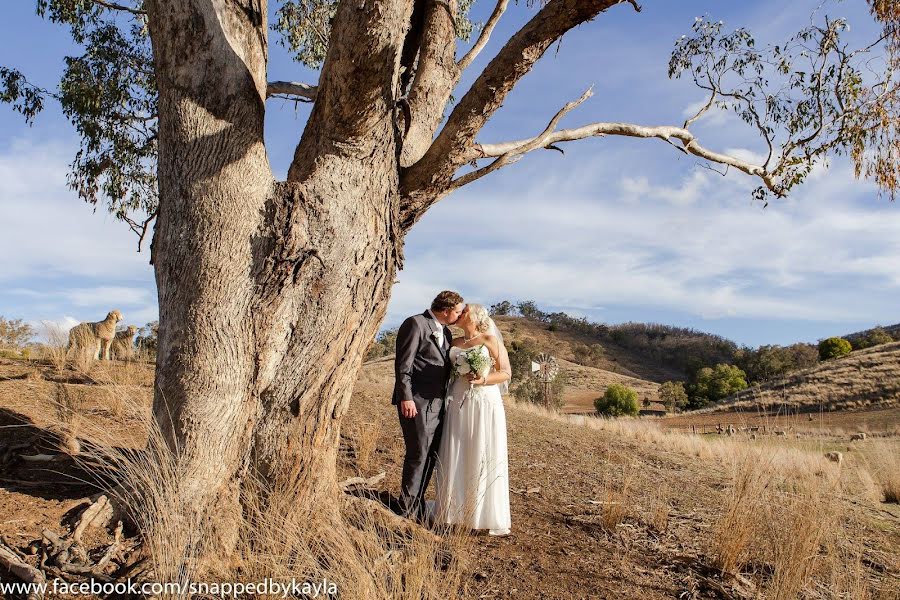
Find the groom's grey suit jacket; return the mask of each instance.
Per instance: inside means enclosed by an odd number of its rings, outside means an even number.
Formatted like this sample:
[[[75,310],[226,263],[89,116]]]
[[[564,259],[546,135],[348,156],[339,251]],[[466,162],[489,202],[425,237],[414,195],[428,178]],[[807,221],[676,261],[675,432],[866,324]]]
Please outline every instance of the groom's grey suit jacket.
[[[443,342],[440,346],[433,333],[437,330],[438,325],[426,309],[422,314],[411,316],[404,321],[397,333],[395,367],[395,384],[391,403],[395,405],[404,400],[413,400],[418,404],[445,396],[451,368],[449,353],[451,342],[451,333],[448,327],[443,326]]]

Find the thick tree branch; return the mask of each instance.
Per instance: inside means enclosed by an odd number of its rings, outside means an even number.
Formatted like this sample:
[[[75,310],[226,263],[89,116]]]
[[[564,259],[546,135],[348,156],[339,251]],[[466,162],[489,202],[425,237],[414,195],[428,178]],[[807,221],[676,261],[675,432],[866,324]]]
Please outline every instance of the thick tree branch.
[[[317,88],[316,100],[288,172],[288,181],[302,182],[325,156],[371,156],[375,148],[387,143],[386,134],[394,135],[393,123],[399,84],[399,59],[406,35],[409,30],[413,4],[405,0],[374,1],[364,0],[356,2],[340,2],[332,22],[331,41],[339,41],[329,45]]]
[[[318,89],[317,86],[299,82],[277,81],[267,82],[266,96],[267,98],[275,96],[301,100],[310,102],[315,101]]]
[[[452,91],[458,81],[459,72],[455,60],[456,38],[455,18],[458,8],[456,0],[428,0],[424,3],[421,32],[411,31],[409,35],[420,35],[414,75],[408,92],[399,102],[403,111],[403,140],[400,161],[403,168],[419,160],[428,148],[443,117],[445,107]]]
[[[458,70],[461,72],[467,69],[487,44],[492,33],[508,5],[508,0],[498,0],[494,10],[482,30],[477,40],[470,50],[465,54],[458,64]]]
[[[474,143],[476,136],[486,122],[500,106],[519,80],[529,71],[550,45],[574,27],[592,19],[599,13],[624,0],[555,0],[544,7],[521,29],[511,38],[483,71],[453,110],[444,128],[420,160],[404,172],[401,181],[401,194],[404,200],[401,210],[401,222],[406,230],[444,193],[456,171],[467,162],[466,155]]]

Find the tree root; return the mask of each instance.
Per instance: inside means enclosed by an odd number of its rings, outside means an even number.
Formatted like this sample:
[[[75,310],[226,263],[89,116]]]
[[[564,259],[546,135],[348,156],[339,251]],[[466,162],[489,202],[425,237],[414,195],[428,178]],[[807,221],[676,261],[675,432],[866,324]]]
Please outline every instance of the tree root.
[[[38,584],[45,583],[46,579],[42,572],[28,564],[20,554],[12,547],[6,544],[4,540],[0,539],[0,565],[4,566],[8,571],[20,579],[24,582]],[[28,595],[28,600],[38,600],[41,596],[36,590]]]
[[[358,477],[351,477],[339,483],[340,488],[346,493],[358,492],[364,490],[374,491],[379,483],[386,477],[386,472],[382,472],[370,478]]]
[[[80,542],[82,536],[85,530],[89,527],[107,527],[114,515],[113,505],[106,495],[100,495],[94,502],[83,511],[75,528],[72,537],[75,542]]]
[[[359,529],[370,530],[373,524],[382,529],[392,531],[404,537],[411,539],[415,538],[428,540],[438,545],[443,541],[440,536],[429,531],[413,521],[400,517],[376,500],[359,496],[343,495],[342,500],[344,509],[343,513],[350,524]]]

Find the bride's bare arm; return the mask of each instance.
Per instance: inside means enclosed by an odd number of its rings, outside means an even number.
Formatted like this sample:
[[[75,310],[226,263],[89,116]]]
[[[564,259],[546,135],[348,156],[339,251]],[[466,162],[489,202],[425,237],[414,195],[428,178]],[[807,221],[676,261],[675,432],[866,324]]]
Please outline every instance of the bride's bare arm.
[[[511,379],[511,374],[505,370],[491,370],[485,378],[474,378],[469,380],[474,384],[487,385],[493,385],[505,382]],[[494,336],[485,336],[485,344],[489,351],[493,364],[500,365],[499,350],[498,339]]]

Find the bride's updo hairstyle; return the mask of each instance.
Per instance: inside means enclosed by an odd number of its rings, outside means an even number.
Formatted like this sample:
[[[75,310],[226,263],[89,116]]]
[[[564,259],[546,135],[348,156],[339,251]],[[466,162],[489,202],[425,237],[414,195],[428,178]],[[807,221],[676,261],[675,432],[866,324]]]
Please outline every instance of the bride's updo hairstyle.
[[[490,316],[487,309],[483,305],[477,304],[468,304],[469,316],[475,324],[478,331],[482,333],[487,333],[490,329]]]

